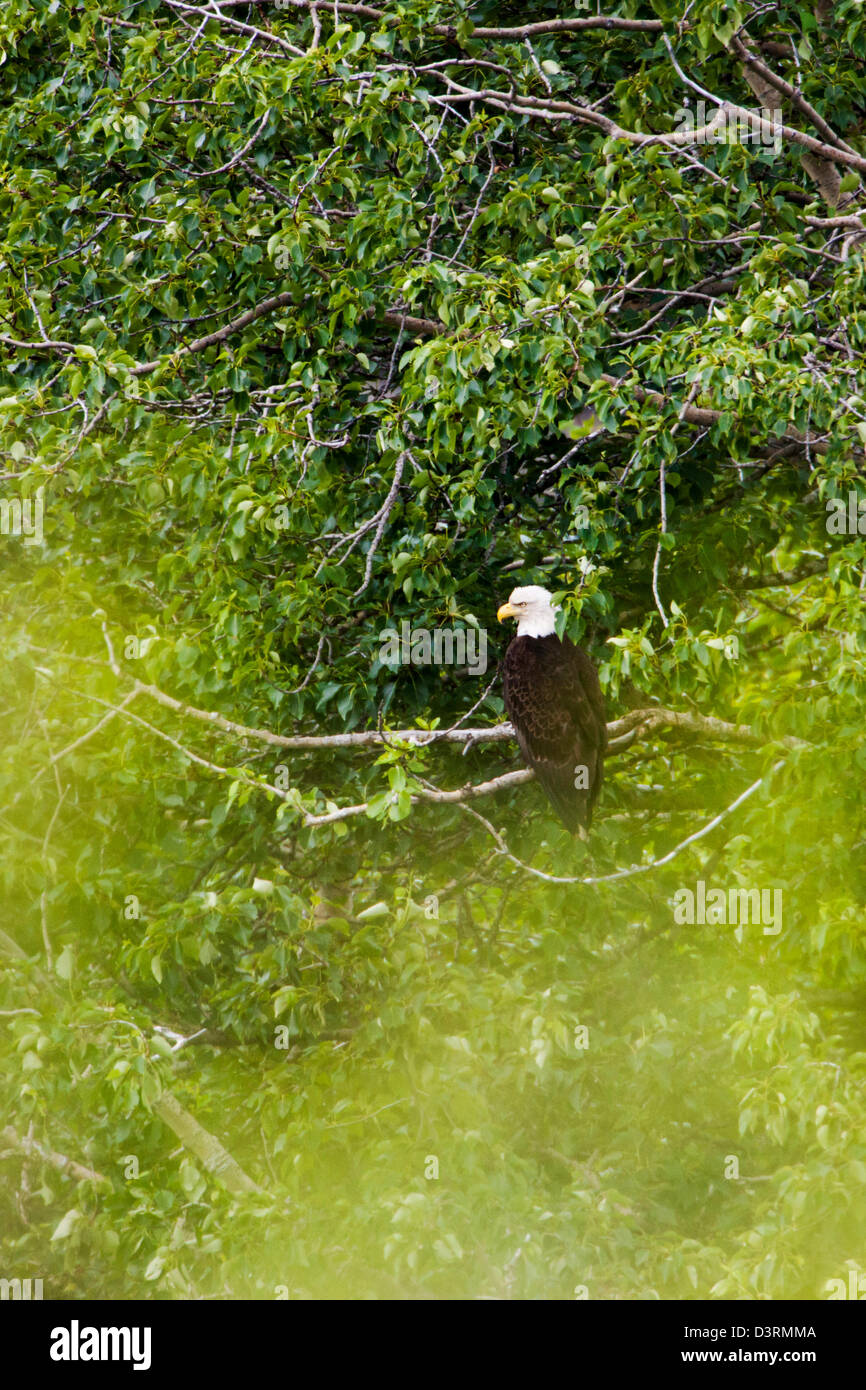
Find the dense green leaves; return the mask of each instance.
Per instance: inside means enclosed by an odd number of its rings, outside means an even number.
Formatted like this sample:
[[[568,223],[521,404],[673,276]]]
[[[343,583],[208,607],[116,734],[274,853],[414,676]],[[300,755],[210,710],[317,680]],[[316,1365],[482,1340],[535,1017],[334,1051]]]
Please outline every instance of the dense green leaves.
[[[863,695],[866,400],[863,205],[866,20],[862,6],[622,5],[613,17],[646,20],[648,29],[598,28],[588,10],[545,3],[532,21],[581,18],[589,27],[526,32],[520,7],[409,0],[386,10],[222,3],[7,0],[0,18],[0,452],[0,550],[6,597],[2,755],[3,1267],[10,1277],[44,1276],[47,1297],[819,1297],[862,1258],[864,1223]],[[508,637],[494,613],[516,582],[545,582],[562,604],[561,624],[598,660],[611,718],[656,706],[750,727],[752,736],[648,724],[617,741],[590,845],[572,844],[531,782],[510,782],[476,802],[438,797],[517,769],[516,748],[504,741],[290,747],[279,738],[497,724],[504,713],[495,671]],[[800,95],[776,93],[788,132],[777,146],[743,138],[694,145],[674,139],[702,89],[740,108],[757,108],[739,43]],[[781,892],[782,922],[675,921],[674,895],[701,883],[729,895]],[[233,1194],[159,1110],[167,1092],[255,1179],[260,1193]],[[484,660],[386,660],[382,643],[404,629],[485,637]]]

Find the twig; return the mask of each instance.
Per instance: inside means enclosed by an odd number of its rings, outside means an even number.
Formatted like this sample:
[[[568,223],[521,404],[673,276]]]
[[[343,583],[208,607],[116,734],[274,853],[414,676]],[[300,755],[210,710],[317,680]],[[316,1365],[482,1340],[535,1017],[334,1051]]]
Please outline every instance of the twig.
[[[351,597],[357,598],[365,591],[371,580],[373,560],[380,542],[391,511],[397,496],[403,472],[406,454],[404,450],[397,458],[393,481],[385,502],[379,512],[367,524],[366,529],[370,528],[374,523],[378,522],[375,533],[367,554],[363,582]]]
[[[197,179],[205,178],[225,173],[234,168],[257,142],[264,130],[271,113],[269,107],[265,112],[259,125],[250,138],[229,161],[217,168],[200,172],[189,170],[186,177]]]

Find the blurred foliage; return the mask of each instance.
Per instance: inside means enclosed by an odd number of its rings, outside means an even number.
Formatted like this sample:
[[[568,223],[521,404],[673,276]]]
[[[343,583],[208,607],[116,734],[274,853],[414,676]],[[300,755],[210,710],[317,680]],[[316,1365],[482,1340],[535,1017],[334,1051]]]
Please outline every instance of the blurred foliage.
[[[682,27],[683,5],[621,5],[656,28],[472,36],[527,21],[519,6],[416,0],[375,8],[220,3],[207,10],[175,0],[6,0],[0,15],[0,443],[3,497],[44,504],[44,537],[1,536],[7,656],[0,667],[2,835],[2,1275],[44,1277],[46,1297],[269,1298],[818,1298],[862,1258],[866,1233],[866,951],[864,947],[864,535],[829,532],[827,502],[865,495],[864,244],[831,217],[859,207],[858,169],[841,164],[843,201],[828,209],[792,143],[669,146],[615,138],[587,120],[539,114],[546,100],[590,105],[627,131],[671,133],[688,92],[670,58],[713,93],[753,106],[731,38],[739,29],[855,152],[866,148],[866,12],[847,0],[822,19],[807,5],[702,4]],[[483,694],[507,641],[493,615],[518,578],[556,591],[568,629],[598,660],[612,715],[657,704],[752,725],[755,744],[658,731],[613,756],[591,843],[573,845],[532,783],[475,803],[523,864],[557,877],[604,876],[664,855],[764,777],[754,796],[663,867],[593,886],[548,882],[515,865],[464,806],[411,800],[425,782],[452,789],[520,766],[510,743],[285,752],[136,694],[137,679],[191,706],[282,735],[452,725],[481,700],[470,725],[502,719],[498,685]],[[431,630],[479,625],[489,635],[489,672],[381,663],[382,632],[405,622]],[[783,891],[783,928],[673,925],[673,893],[696,883]],[[154,1112],[168,1089],[263,1189],[232,1195]],[[25,1135],[107,1178],[101,1184],[21,1150]],[[316,827],[309,817],[365,803],[369,812]],[[571,421],[590,406],[606,428],[575,434]],[[542,2],[534,22],[574,11]],[[806,113],[785,120],[821,139]]]

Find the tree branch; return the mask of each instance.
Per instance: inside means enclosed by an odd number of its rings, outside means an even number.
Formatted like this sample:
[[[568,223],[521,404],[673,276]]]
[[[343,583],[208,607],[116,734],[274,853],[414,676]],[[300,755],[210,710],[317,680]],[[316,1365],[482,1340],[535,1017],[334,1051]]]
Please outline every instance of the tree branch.
[[[733,36],[732,47],[745,66],[753,71],[779,93],[785,96],[814,126],[829,144],[852,153],[857,153],[832,128],[798,90],[767,66],[749,50],[739,37]]]
[[[468,784],[462,788],[453,790],[419,789],[410,796],[413,804],[423,801],[446,803],[460,803],[483,796],[533,780],[535,775],[529,768],[507,773],[479,784]],[[307,827],[329,824],[366,813],[369,803],[364,803],[344,807],[319,815],[306,814],[304,823]]]
[[[376,747],[401,742],[420,744],[437,741],[467,745],[511,740],[515,738],[513,726],[506,722],[488,727],[439,731],[415,728],[379,731],[371,730],[323,735],[279,735],[270,731],[243,725],[212,711],[205,711],[171,697],[154,685],[136,682],[135,693],[145,694],[178,713],[215,726],[229,733],[289,750],[313,751],[322,749]],[[722,740],[757,745],[766,741],[764,736],[748,726],[732,724],[716,717],[653,707],[631,711],[607,725],[609,751],[614,751],[624,735],[669,727]],[[782,738],[776,741],[799,747],[801,740]]]
[[[202,1163],[204,1167],[222,1182],[229,1191],[236,1193],[261,1191],[257,1184],[245,1173],[220,1142],[200,1125],[198,1121],[184,1109],[170,1092],[164,1091],[151,1107],[156,1115],[166,1123]],[[61,1155],[43,1149],[32,1141],[19,1138],[12,1129],[3,1130],[3,1137],[15,1140],[16,1146],[27,1152],[25,1145],[29,1144],[40,1157],[62,1171],[67,1171],[79,1180],[85,1179],[105,1183],[109,1179]],[[16,959],[27,959],[26,954],[14,939],[0,931],[0,948]],[[56,994],[56,981],[47,977],[37,968],[36,973],[46,987]]]
[[[79,1181],[91,1181],[98,1184],[110,1184],[110,1178],[62,1154],[46,1148],[29,1136],[19,1136],[11,1126],[7,1126],[0,1133],[0,1139],[28,1157],[36,1156],[60,1172],[65,1173]]]
[[[205,1169],[219,1179],[229,1192],[238,1194],[245,1193],[261,1193],[262,1189],[246,1173],[216,1137],[204,1129],[198,1121],[184,1109],[170,1092],[165,1092],[153,1103],[152,1110],[181,1140],[184,1145],[199,1159]]]
[[[522,39],[546,33],[567,33],[588,30],[620,30],[628,32],[660,32],[663,26],[661,21],[634,19],[616,16],[597,15],[584,18],[572,18],[538,21],[521,26],[503,27],[474,27],[471,31],[472,39]],[[339,12],[385,22],[390,28],[400,23],[400,16],[390,15],[384,10],[357,3],[344,3],[340,1]],[[328,7],[324,0],[286,0],[292,8],[327,14]],[[427,26],[427,32],[457,41],[456,25],[439,23]],[[211,0],[211,7],[217,10],[248,4],[248,0]]]
[[[726,807],[698,830],[689,835],[666,854],[642,864],[633,865],[604,875],[590,876],[560,876],[548,874],[521,861],[512,854],[499,832],[487,820],[471,807],[464,807],[465,812],[480,822],[496,842],[498,852],[523,871],[546,882],[565,885],[578,884],[589,886],[612,882],[642,874],[666,865],[688,847],[706,836],[759,789],[765,781],[785,764],[783,759],[776,762],[768,774],[758,779]]]

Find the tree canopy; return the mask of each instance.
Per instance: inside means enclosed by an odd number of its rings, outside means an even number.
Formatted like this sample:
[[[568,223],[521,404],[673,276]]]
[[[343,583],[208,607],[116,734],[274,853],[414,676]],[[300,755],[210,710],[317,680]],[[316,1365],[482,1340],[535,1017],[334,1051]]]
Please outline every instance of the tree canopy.
[[[607,8],[404,0],[390,5],[238,0],[6,0],[0,13],[0,265],[0,542],[8,633],[2,684],[2,1230],[5,1268],[60,1298],[815,1298],[861,1267],[866,1229],[866,951],[863,928],[866,450],[866,11],[862,4],[632,3]],[[494,614],[519,581],[553,590],[564,630],[597,662],[611,722],[605,786],[588,843],[571,841],[519,759],[495,677],[509,636]],[[410,658],[414,632],[470,636],[486,661]],[[770,919],[687,911],[712,893],[781,905]]]

